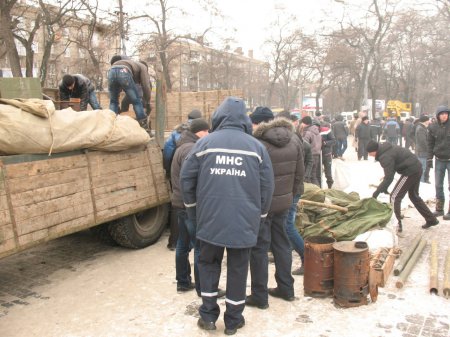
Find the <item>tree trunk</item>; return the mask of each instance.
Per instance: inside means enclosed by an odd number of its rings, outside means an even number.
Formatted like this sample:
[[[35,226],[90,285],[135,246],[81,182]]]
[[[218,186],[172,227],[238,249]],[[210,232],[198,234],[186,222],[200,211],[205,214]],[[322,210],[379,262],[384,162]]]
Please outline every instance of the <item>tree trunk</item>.
[[[12,19],[10,12],[12,7],[18,0],[12,0],[8,2],[4,0],[0,0],[0,38],[4,41],[5,47],[7,51],[7,55],[9,63],[13,77],[23,77],[20,63],[20,59],[15,43],[13,35],[11,28],[13,26]]]

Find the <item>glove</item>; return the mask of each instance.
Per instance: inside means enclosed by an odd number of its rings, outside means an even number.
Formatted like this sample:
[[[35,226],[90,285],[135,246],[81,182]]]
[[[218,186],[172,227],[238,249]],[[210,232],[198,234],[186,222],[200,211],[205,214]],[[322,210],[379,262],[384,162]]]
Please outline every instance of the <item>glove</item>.
[[[432,159],[428,159],[426,163],[426,169],[430,169],[433,168],[433,161]]]

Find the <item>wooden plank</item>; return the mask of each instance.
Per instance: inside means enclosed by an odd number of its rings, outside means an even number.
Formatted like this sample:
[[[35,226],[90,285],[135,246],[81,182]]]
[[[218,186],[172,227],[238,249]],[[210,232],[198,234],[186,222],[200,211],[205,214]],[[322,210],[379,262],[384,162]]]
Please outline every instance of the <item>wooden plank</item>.
[[[11,195],[13,207],[18,207],[22,206],[35,204],[50,200],[55,199],[61,198],[67,195],[71,195],[73,194],[90,190],[90,185],[88,179],[84,179],[79,181],[56,185],[35,189],[36,190],[22,192]]]
[[[93,226],[94,224],[93,218],[93,214],[88,214],[81,217],[59,224],[48,229],[49,236],[55,237],[59,237],[69,231],[75,232],[75,227],[78,230],[85,229]]]
[[[9,210],[0,210],[0,227],[11,223],[11,219]]]
[[[1,226],[0,227],[0,243],[1,245],[3,241],[4,242],[8,240],[13,240],[14,238],[14,232],[12,226],[12,224],[7,224],[9,225]]]
[[[15,240],[14,239],[10,239],[3,242],[0,241],[0,253],[4,253],[6,252],[15,250],[16,246]],[[0,254],[0,258],[2,257]]]
[[[156,198],[149,199],[145,198],[146,199],[137,200],[127,203],[109,208],[98,212],[97,214],[97,218],[100,223],[103,222],[109,221],[115,218],[119,215],[123,216],[136,213],[140,209],[144,210],[145,209],[154,207],[159,204]]]
[[[123,193],[123,191],[130,190],[136,190],[140,188],[139,185],[145,184],[141,181],[138,183],[135,179],[131,179],[132,177],[131,178],[130,176],[130,181],[127,181],[123,180],[117,181],[113,184],[96,188],[95,188],[93,192],[94,192],[95,200],[99,200],[101,199],[106,195],[119,193]],[[148,179],[146,178],[142,180],[144,180],[148,181]],[[152,192],[151,189],[150,192]]]
[[[7,210],[9,209],[6,194],[2,194],[1,196],[0,194],[0,210]]]
[[[48,230],[49,229],[45,228],[43,229],[19,236],[18,240],[19,244],[19,247],[26,246],[30,244],[31,243],[39,241],[45,241],[48,237]]]
[[[92,201],[91,203],[90,199],[88,203],[78,203],[56,212],[46,214],[26,219],[22,221],[17,221],[17,229],[19,236],[53,226],[90,214],[94,214],[93,213]]]
[[[131,158],[124,160],[116,161],[112,163],[106,163],[103,165],[91,165],[91,171],[92,177],[96,177],[113,173],[132,170],[138,168],[145,167],[147,163],[146,162],[144,157],[142,154],[143,153],[135,155],[133,158]]]
[[[157,199],[157,193],[149,193],[148,188],[143,188],[135,191],[130,190],[126,190],[122,193],[117,193],[106,195],[103,199],[99,200],[96,199],[96,208],[98,212],[106,209],[115,207],[123,204],[142,199],[153,199],[153,198]]]
[[[84,155],[76,155],[67,157],[27,162],[20,163],[14,164],[10,164],[6,165],[8,179],[13,179],[25,177],[31,177],[48,174],[50,173],[86,167],[87,165],[87,161]]]
[[[38,178],[34,177],[21,178],[8,180],[9,182],[10,193],[13,194],[22,192],[46,187],[61,184],[80,181],[80,180],[88,179],[88,171],[87,167],[70,170],[66,170],[58,172],[55,172],[43,175]]]
[[[147,177],[148,173],[148,167],[142,167],[126,171],[118,172],[102,176],[92,177],[92,181],[94,189],[99,187],[111,185],[112,182],[122,180],[127,181],[130,177],[136,180],[142,179],[143,177]]]
[[[48,200],[38,203],[24,206],[14,207],[15,217],[17,222],[36,217],[57,212],[61,212],[70,207],[74,205],[85,203],[91,203],[91,197],[89,191],[84,191],[76,193],[70,195],[66,195],[59,198]]]
[[[91,151],[87,153],[89,159],[93,165],[111,164],[117,161],[128,160],[133,158],[139,153],[144,151],[141,149],[139,150],[131,150],[116,152],[111,152]]]

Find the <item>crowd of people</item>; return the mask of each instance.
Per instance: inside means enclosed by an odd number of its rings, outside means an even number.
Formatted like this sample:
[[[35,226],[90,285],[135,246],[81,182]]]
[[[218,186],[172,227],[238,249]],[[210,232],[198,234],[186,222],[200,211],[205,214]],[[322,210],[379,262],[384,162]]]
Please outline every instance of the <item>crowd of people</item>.
[[[407,192],[416,208],[426,221],[422,228],[426,229],[439,223],[438,216],[450,221],[450,210],[444,215],[445,200],[443,186],[445,172],[450,173],[450,123],[448,117],[450,110],[446,107],[438,107],[433,124],[428,116],[422,116],[416,121],[411,120],[401,126],[390,121],[384,123],[371,121],[364,115],[356,116],[349,129],[340,115],[333,122],[320,114],[299,119],[287,112],[276,115],[267,107],[258,107],[248,116],[243,99],[228,96],[212,115],[211,126],[198,109],[192,111],[187,122],[173,130],[178,140],[168,139],[174,149],[166,152],[164,160],[169,163],[173,193],[172,202],[178,216],[178,234],[175,264],[176,268],[177,292],[182,293],[195,289],[202,300],[197,325],[203,330],[214,330],[221,311],[216,299],[225,295],[225,334],[232,335],[245,325],[243,313],[245,305],[263,310],[268,309],[270,296],[289,301],[295,300],[293,275],[303,275],[304,246],[303,239],[295,226],[296,208],[306,182],[322,186],[322,168],[328,189],[333,185],[331,165],[333,158],[344,160],[349,134],[355,135],[355,147],[359,160],[374,156],[384,169],[385,177],[373,194],[374,199],[381,193],[387,193],[396,172],[401,176],[390,194],[400,234],[403,229],[399,204]],[[437,202],[435,212],[431,211],[419,196],[420,181],[426,182],[434,160]],[[269,251],[274,255],[276,288],[268,288]],[[227,272],[226,291],[218,288],[225,248],[227,252]],[[292,269],[292,249],[299,254],[302,264],[299,268]],[[194,248],[194,278],[192,278],[188,254]],[[250,294],[245,293],[249,268],[251,279]],[[404,138],[404,146],[399,145],[399,137]],[[389,133],[390,129],[394,130],[397,138]],[[408,135],[401,132],[408,128]]]

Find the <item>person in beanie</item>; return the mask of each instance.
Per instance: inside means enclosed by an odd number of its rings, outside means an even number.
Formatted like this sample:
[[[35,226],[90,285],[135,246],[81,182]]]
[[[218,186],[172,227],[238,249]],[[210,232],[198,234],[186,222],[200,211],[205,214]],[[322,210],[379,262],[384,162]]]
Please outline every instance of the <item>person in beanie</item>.
[[[415,127],[415,141],[414,139],[415,147],[415,153],[417,157],[421,163],[423,172],[422,170],[421,182],[429,183],[429,172],[430,168],[427,165],[428,146],[427,139],[428,130],[427,130],[430,120],[428,116],[422,115],[419,119],[419,123]]]
[[[313,125],[312,117],[308,116],[304,116],[301,121],[299,132],[303,140],[307,142],[311,145],[311,150],[313,158],[313,166],[311,170],[311,177],[306,177],[307,180],[316,185],[320,187],[320,183],[321,177],[317,175],[320,173],[321,163],[321,156],[322,138],[320,134],[319,129],[316,125]]]
[[[302,145],[294,132],[293,124],[285,118],[273,119],[273,113],[270,117],[268,112],[263,114],[261,110],[256,110],[250,117],[253,123],[253,134],[267,149],[273,166],[275,181],[275,188],[268,216],[261,224],[256,246],[251,249],[250,263],[251,281],[251,295],[247,296],[246,301],[247,305],[265,309],[269,306],[268,301],[268,295],[290,301],[294,301],[294,280],[291,275],[292,259],[292,251],[285,227],[289,210],[295,196],[303,194],[304,162]],[[268,288],[268,253],[270,247],[275,261],[275,277],[277,284],[277,288]]]
[[[95,92],[95,88],[89,79],[83,75],[79,74],[71,75],[66,73],[59,84],[59,97],[61,101],[68,101],[72,98],[80,98],[80,111],[86,111],[88,104],[95,110],[102,109],[102,108],[98,102]]]
[[[259,106],[255,108],[254,113],[250,114],[250,118],[252,122],[253,125],[258,124],[262,122],[266,122],[271,120],[275,118],[274,117],[273,112],[267,107],[263,107]]]
[[[444,215],[444,207],[445,202],[444,187],[444,182],[445,174],[447,171],[448,187],[450,191],[450,126],[449,117],[450,109],[446,106],[438,106],[436,113],[436,123],[431,124],[428,128],[428,145],[427,168],[433,168],[433,158],[435,158],[435,176],[436,202],[436,210],[434,214],[437,216],[443,216],[444,220],[450,220],[450,200],[447,214]]]
[[[202,117],[201,111],[197,109],[193,109],[188,115],[187,121],[176,126],[167,139],[164,144],[163,149],[163,167],[166,173],[166,175],[169,179],[171,176],[171,166],[172,162],[177,146],[177,142],[180,138],[183,132],[189,129],[191,122],[196,119]],[[169,223],[170,233],[168,240],[167,248],[170,250],[175,250],[177,245],[178,231],[177,218],[176,211],[171,210]]]
[[[185,158],[193,147],[197,140],[209,134],[209,125],[206,120],[198,118],[192,121],[189,130],[185,130],[180,137],[177,143],[177,147],[171,165],[171,180],[172,192],[171,197],[172,207],[172,211],[176,213],[178,221],[178,234],[175,259],[177,287],[177,292],[185,292],[196,288],[198,294],[200,294],[200,284],[198,274],[198,258],[199,250],[196,244],[196,225],[187,216],[181,193],[180,184],[180,171]],[[191,280],[191,269],[189,261],[189,253],[192,247],[194,247],[194,265],[195,287]]]
[[[419,213],[423,216],[426,221],[422,228],[427,228],[437,225],[439,222],[424,202],[419,195],[420,180],[422,173],[422,168],[420,162],[414,154],[405,148],[394,145],[388,142],[380,144],[372,140],[366,146],[367,153],[378,161],[383,168],[385,175],[381,183],[374,192],[372,196],[376,199],[380,193],[384,193],[388,194],[387,190],[392,182],[396,172],[400,174],[401,176],[391,193],[390,197],[390,201],[394,208],[394,212],[398,222],[397,232],[401,233],[403,229],[401,219],[401,202],[407,192],[411,201]]]
[[[212,115],[212,132],[207,136],[197,141],[185,160],[181,170],[180,181],[183,200],[189,219],[197,224],[197,239],[200,249],[198,264],[202,301],[199,311],[200,317],[196,325],[205,330],[215,330],[220,308],[217,302],[218,288],[224,251],[227,250],[227,278],[224,320],[225,324],[225,334],[230,335],[235,334],[237,330],[245,325],[245,320],[242,314],[245,307],[246,289],[250,252],[251,247],[256,246],[261,220],[266,217],[269,210],[274,189],[274,173],[269,155],[265,147],[252,136],[252,126],[243,100],[235,97],[227,97]]]

